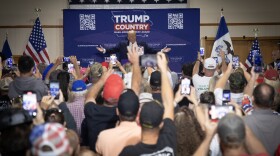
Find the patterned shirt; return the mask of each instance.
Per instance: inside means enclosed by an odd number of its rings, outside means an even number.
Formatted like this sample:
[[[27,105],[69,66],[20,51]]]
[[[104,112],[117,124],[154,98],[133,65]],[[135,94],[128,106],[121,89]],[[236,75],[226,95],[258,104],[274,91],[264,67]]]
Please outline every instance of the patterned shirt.
[[[84,111],[84,106],[85,96],[76,96],[73,101],[74,102],[68,103],[67,102],[67,106],[72,115],[73,116],[77,126],[78,134],[79,136],[81,133],[81,124],[84,118],[85,118]]]

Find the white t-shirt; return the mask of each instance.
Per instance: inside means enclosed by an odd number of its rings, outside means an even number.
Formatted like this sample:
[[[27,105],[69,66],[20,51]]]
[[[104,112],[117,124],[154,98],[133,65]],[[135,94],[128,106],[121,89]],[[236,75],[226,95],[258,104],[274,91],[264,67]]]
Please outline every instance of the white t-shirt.
[[[200,76],[198,74],[194,74],[196,75],[193,75],[192,79],[194,87],[195,87],[198,100],[200,98],[200,94],[206,91],[208,91],[209,87],[209,82],[212,77]]]
[[[215,100],[216,104],[221,105],[222,105],[223,97],[223,89],[221,88],[217,88],[214,90]],[[233,101],[240,105],[242,105],[242,101],[244,96],[244,93],[231,93],[231,101]]]

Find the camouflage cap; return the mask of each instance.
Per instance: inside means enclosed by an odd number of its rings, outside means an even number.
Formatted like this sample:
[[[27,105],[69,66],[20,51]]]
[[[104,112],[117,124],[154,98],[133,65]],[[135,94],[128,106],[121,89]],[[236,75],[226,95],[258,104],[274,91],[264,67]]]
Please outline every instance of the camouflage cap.
[[[90,66],[90,71],[89,75],[92,80],[99,79],[101,76],[103,72],[103,69],[101,64],[97,62],[96,62]]]

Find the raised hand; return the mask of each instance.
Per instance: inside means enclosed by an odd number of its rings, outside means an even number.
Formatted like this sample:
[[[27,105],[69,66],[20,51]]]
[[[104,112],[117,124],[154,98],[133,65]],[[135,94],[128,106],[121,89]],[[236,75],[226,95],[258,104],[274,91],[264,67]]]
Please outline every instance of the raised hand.
[[[100,47],[96,47],[96,48],[98,51],[103,53],[105,50],[100,44]]]
[[[128,60],[133,64],[139,64],[139,55],[136,48],[127,48],[128,52],[127,54],[128,56]]]
[[[77,64],[77,60],[76,56],[70,56],[69,59],[70,57],[70,62],[74,64],[74,65]]]
[[[160,51],[165,52],[166,52],[166,53],[172,50],[170,49],[172,48],[167,48],[167,46],[165,47]]]
[[[58,66],[62,64],[63,62],[63,58],[64,57],[60,56],[55,60],[55,63],[54,64]]]
[[[166,70],[167,70],[167,64],[168,64],[165,54],[163,52],[159,52],[157,53],[157,57],[158,67],[159,67],[161,71]]]

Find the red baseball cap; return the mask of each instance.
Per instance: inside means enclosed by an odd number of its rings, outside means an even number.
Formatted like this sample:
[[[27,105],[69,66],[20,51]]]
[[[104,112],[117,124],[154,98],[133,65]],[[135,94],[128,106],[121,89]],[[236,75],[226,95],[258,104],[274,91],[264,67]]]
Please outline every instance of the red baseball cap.
[[[113,74],[109,76],[104,85],[103,93],[103,97],[105,101],[106,101],[110,104],[117,104],[118,101],[120,96],[123,91],[124,87],[124,84],[120,76],[116,74]]]
[[[277,71],[278,70],[272,69],[267,70],[264,74],[264,77],[269,80],[275,80],[279,79],[279,75]]]

